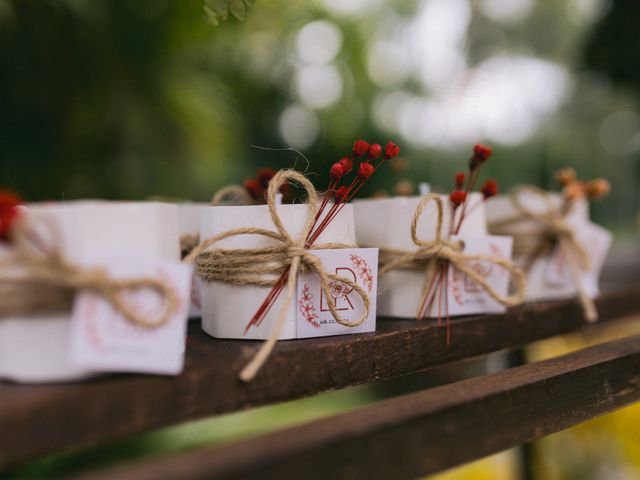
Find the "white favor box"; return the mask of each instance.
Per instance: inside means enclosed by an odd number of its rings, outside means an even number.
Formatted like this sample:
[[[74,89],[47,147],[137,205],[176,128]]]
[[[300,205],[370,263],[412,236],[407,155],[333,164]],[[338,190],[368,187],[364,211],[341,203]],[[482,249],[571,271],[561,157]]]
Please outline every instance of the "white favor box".
[[[32,216],[35,222],[40,217],[52,220],[57,225],[61,238],[58,247],[68,261],[77,265],[95,265],[96,261],[106,261],[114,257],[133,257],[141,259],[158,259],[180,261],[178,235],[177,207],[171,204],[150,202],[127,202],[71,201],[73,202],[29,204],[24,215]],[[92,373],[77,368],[70,363],[70,317],[70,313],[20,317],[0,318],[0,378],[23,382],[43,382],[66,381],[86,377]]]
[[[266,339],[269,335],[279,314],[286,291],[281,293],[259,326],[250,328],[245,334],[245,328],[271,290],[271,287],[239,286],[217,281],[202,283],[203,308],[202,327],[205,332],[217,338]],[[205,239],[229,230],[246,227],[255,227],[276,231],[266,205],[255,206],[219,206],[209,207],[203,215],[201,225],[201,239]],[[317,239],[316,244],[331,243],[355,244],[355,235],[353,206],[347,203]],[[306,222],[308,206],[303,204],[293,205],[277,205],[277,210],[285,228],[293,239],[299,238]],[[260,235],[238,235],[221,241],[213,248],[259,248],[267,246],[278,245],[276,241]],[[323,332],[316,335],[305,334],[297,325],[298,302],[295,297],[289,307],[284,327],[279,338],[288,339],[323,335]],[[357,333],[375,330],[375,286],[372,295],[372,311],[369,316],[374,319],[359,327],[347,328],[344,333]]]
[[[206,203],[182,203],[178,205],[178,213],[179,233],[181,239],[186,236],[199,236],[200,221],[203,213],[211,204]],[[191,292],[191,302],[189,308],[189,318],[197,318],[201,317],[201,283],[198,277],[194,274]]]
[[[418,248],[412,241],[410,229],[415,210],[423,197],[414,196],[377,199],[358,200],[354,202],[358,245],[417,252]],[[378,315],[402,318],[415,318],[421,297],[425,279],[425,271],[397,269],[380,276],[378,298]],[[486,227],[484,204],[480,194],[474,193],[470,196],[466,214],[459,234],[481,237],[488,235]],[[417,228],[417,237],[424,241],[433,241],[436,235],[437,215],[436,203],[432,201],[427,204],[419,220]],[[447,238],[451,223],[451,212],[448,196],[443,196],[443,218],[442,237]]]
[[[572,282],[551,282],[549,276],[552,260],[552,254],[545,254],[535,261],[527,273],[527,292],[526,296],[527,300],[561,299],[576,297],[576,289]],[[491,231],[491,224],[509,218],[523,216],[513,205],[508,196],[502,195],[490,199],[487,205],[487,219],[489,228]],[[517,235],[526,234],[539,235],[543,227],[539,222],[527,218],[509,225],[500,227],[501,232],[507,232]],[[587,200],[581,200],[575,204],[571,212],[564,218],[571,224],[587,224],[589,220],[589,208]],[[546,208],[544,200],[539,195],[532,195],[527,192],[522,192],[521,197],[523,205],[535,212],[545,212]],[[562,196],[558,194],[548,194],[551,201],[558,209],[562,201]],[[527,261],[527,256],[516,256],[513,261],[520,266],[524,266]],[[597,289],[592,288],[590,292],[594,297],[597,293]],[[518,246],[514,245],[514,249],[517,253]]]

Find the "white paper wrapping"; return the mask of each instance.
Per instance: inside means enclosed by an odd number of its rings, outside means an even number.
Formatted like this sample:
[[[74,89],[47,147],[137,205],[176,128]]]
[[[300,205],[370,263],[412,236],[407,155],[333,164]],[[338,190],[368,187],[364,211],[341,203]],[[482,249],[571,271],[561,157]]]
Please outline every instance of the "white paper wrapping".
[[[419,250],[411,238],[410,229],[415,210],[422,197],[413,197],[397,197],[381,199],[359,200],[354,202],[356,223],[358,245],[414,251]],[[379,278],[378,315],[402,318],[415,318],[424,283],[425,273],[421,271],[404,270],[398,269],[386,273]],[[475,236],[487,236],[484,204],[479,193],[471,193],[466,215],[460,231],[460,235]],[[437,223],[437,208],[435,202],[429,202],[426,207],[418,223],[417,237],[425,241],[435,240],[435,230]],[[443,211],[443,237],[450,230],[451,217],[448,198],[443,196],[445,207]]]
[[[527,275],[527,290],[526,299],[531,300],[545,300],[572,298],[576,296],[576,289],[570,281],[562,283],[550,282],[548,276],[551,259],[551,255],[544,255],[534,262]],[[487,206],[487,221],[491,231],[491,223],[515,216],[523,216],[520,212],[514,208],[508,196],[504,195],[495,197],[489,200]],[[573,223],[589,223],[589,210],[587,200],[578,201],[565,220]],[[540,224],[532,220],[527,220],[508,226],[508,231],[514,234],[533,233],[540,231]],[[545,210],[544,201],[538,196],[523,192],[521,197],[524,204],[533,211],[540,212]],[[551,201],[558,206],[562,203],[562,198],[560,194],[549,194]],[[526,256],[514,257],[514,261],[518,266],[523,266],[527,260]],[[501,227],[500,231],[504,231],[506,227]],[[517,252],[517,244],[513,247]],[[594,295],[598,292],[591,291]]]
[[[54,221],[59,226],[61,251],[69,261],[79,265],[93,265],[114,256],[126,256],[144,259],[162,259],[180,261],[178,233],[177,207],[171,204],[150,202],[118,202],[78,201],[74,202],[32,204],[27,207],[26,215],[43,216]],[[71,380],[85,377],[91,373],[76,368],[70,363],[69,350],[70,313],[59,315],[43,315],[35,317],[15,317],[0,319],[0,378],[23,382],[46,382]]]
[[[261,339],[267,338],[277,318],[285,295],[281,293],[259,327],[251,327],[245,334],[245,328],[270,291],[272,287],[238,286],[220,282],[203,282],[202,289],[203,310],[202,325],[205,332],[217,338]],[[203,215],[201,225],[201,240],[232,229],[247,227],[256,227],[276,231],[266,205],[256,206],[218,206],[208,207]],[[332,243],[355,244],[355,234],[353,206],[348,203],[331,222],[317,240],[315,244]],[[293,238],[298,238],[306,222],[307,206],[303,204],[297,205],[277,205],[278,212],[285,228]],[[244,235],[227,238],[218,243],[217,247],[236,248],[259,248],[279,243],[266,237],[258,235]],[[296,323],[296,303],[295,298],[289,307],[284,328],[279,338],[284,339],[297,338]]]

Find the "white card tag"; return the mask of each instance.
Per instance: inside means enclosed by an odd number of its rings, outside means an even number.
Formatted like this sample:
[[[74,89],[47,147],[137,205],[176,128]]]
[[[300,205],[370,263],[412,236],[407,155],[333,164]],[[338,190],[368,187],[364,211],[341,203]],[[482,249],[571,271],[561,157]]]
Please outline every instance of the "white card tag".
[[[476,282],[450,264],[448,271],[447,298],[443,294],[441,304],[438,295],[433,303],[429,317],[444,317],[447,313],[451,316],[487,313],[502,313],[507,308],[495,300]],[[460,235],[451,237],[451,241],[460,240],[464,242],[464,253],[470,255],[489,255],[511,260],[513,240],[510,236],[483,236],[479,237]],[[487,261],[473,261],[470,266],[484,277],[497,293],[504,296],[508,294],[510,280],[510,273],[502,267]]]
[[[74,301],[71,320],[71,360],[77,366],[87,370],[130,372],[177,375],[182,371],[184,359],[186,327],[193,267],[177,262],[158,260],[145,261],[126,259],[110,261],[105,267],[108,275],[118,279],[148,277],[162,279],[179,297],[179,308],[167,323],[155,329],[147,329],[133,325],[114,309],[104,297],[90,291],[78,293]],[[123,294],[127,304],[152,318],[161,314],[164,305],[160,296],[152,290],[143,289]]]
[[[591,267],[589,271],[581,273],[583,286],[589,296],[594,297],[599,293],[598,280],[612,241],[612,234],[604,228],[592,222],[569,222],[576,232],[576,237],[586,250],[590,259]],[[562,249],[556,247],[550,255],[545,274],[545,280],[550,285],[574,288],[570,273]]]
[[[367,292],[369,299],[369,312],[365,321],[357,327],[347,327],[336,322],[328,308],[327,300],[321,289],[319,276],[312,272],[299,275],[297,283],[296,308],[297,338],[304,338],[367,332],[375,331],[376,315],[378,248],[362,248],[360,249],[338,249],[314,250],[310,252],[319,258],[327,272],[346,277],[355,282]],[[341,318],[350,322],[355,321],[363,314],[363,302],[358,294],[344,284],[337,282],[332,282],[331,294]]]

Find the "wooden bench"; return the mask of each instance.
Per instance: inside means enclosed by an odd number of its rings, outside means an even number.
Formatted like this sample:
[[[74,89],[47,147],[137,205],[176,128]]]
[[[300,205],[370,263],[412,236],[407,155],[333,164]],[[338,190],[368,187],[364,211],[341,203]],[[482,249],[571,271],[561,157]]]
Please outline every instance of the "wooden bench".
[[[237,373],[258,347],[256,342],[215,340],[202,333],[196,323],[190,327],[185,372],[176,378],[135,375],[112,375],[77,384],[32,386],[0,383],[0,470],[53,453],[86,448],[189,420],[312,395],[341,388],[399,377],[461,360],[529,344],[535,341],[588,328],[576,301],[529,304],[504,314],[456,319],[452,320],[453,344],[446,346],[444,329],[436,327],[435,321],[380,319],[377,333],[280,342],[264,369],[250,385],[237,381]],[[558,358],[520,366],[383,401],[354,411],[215,448],[211,447],[140,461],[86,474],[90,478],[319,478],[411,478],[440,471],[545,436],[640,400],[640,335],[596,345]],[[607,266],[604,292],[597,302],[601,324],[640,317],[640,279],[635,265]]]

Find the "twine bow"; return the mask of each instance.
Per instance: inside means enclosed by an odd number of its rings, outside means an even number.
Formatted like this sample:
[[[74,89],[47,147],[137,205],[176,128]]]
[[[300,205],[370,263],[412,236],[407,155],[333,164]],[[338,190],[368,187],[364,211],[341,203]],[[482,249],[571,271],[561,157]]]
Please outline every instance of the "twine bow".
[[[354,246],[341,244],[309,244],[308,240],[316,224],[318,211],[318,194],[309,180],[301,174],[291,170],[281,170],[269,182],[267,200],[269,214],[276,230],[251,227],[233,229],[214,236],[204,241],[185,258],[185,262],[197,262],[199,276],[208,281],[222,281],[238,285],[252,285],[264,287],[274,285],[273,274],[287,272],[285,297],[275,323],[268,337],[252,360],[240,373],[240,378],[246,382],[251,381],[265,362],[272,351],[283,329],[289,308],[296,293],[296,284],[299,271],[312,271],[319,276],[322,290],[326,296],[329,309],[336,322],[343,326],[354,327],[361,325],[368,317],[369,309],[369,298],[364,289],[351,279],[325,271],[319,258],[311,253],[310,249],[350,248]],[[283,225],[276,206],[276,195],[283,184],[288,181],[299,183],[306,191],[308,196],[306,224],[297,238],[292,237]],[[331,294],[331,282],[339,282],[351,288],[362,299],[364,308],[360,317],[352,322],[342,319],[337,310]],[[238,235],[260,235],[275,241],[278,245],[248,249],[229,249],[219,248],[212,250],[206,250],[221,240]]]
[[[3,300],[0,304],[0,318],[11,315],[48,313],[69,310],[75,293],[82,290],[90,290],[104,298],[129,322],[140,327],[151,329],[164,325],[178,309],[180,300],[174,290],[158,279],[149,277],[119,280],[111,278],[107,272],[100,268],[84,268],[68,262],[58,248],[60,236],[54,223],[42,218],[41,224],[49,229],[53,240],[50,245],[44,246],[26,220],[19,221],[12,230],[12,242],[10,250],[6,255],[0,256],[0,295]],[[150,319],[136,312],[123,297],[124,293],[146,289],[156,291],[163,299],[164,307],[161,314],[155,319]]]
[[[527,219],[533,220],[542,226],[542,236],[534,240],[534,246],[530,251],[525,267],[527,271],[539,257],[549,251],[554,244],[558,246],[564,258],[573,284],[576,289],[585,317],[590,322],[596,322],[598,315],[594,301],[587,293],[582,282],[581,273],[587,271],[591,268],[591,264],[588,252],[577,238],[576,231],[566,220],[566,215],[569,210],[564,210],[555,204],[548,193],[534,186],[520,186],[510,192],[510,201],[516,210]],[[541,211],[532,209],[526,206],[522,198],[523,194],[540,198],[544,203],[545,209]],[[523,217],[517,217],[496,221],[491,228],[498,228],[503,225],[520,221]],[[516,236],[515,243],[521,242]],[[526,236],[532,236],[528,232]]]
[[[411,237],[418,250],[411,252],[393,249],[384,249],[380,254],[390,259],[383,261],[383,265],[380,271],[380,275],[397,268],[421,268],[426,266],[424,286],[417,316],[420,316],[420,310],[427,300],[432,279],[435,274],[435,266],[438,261],[446,261],[473,280],[495,300],[505,306],[510,307],[523,303],[526,289],[526,278],[524,272],[508,260],[494,255],[470,254],[463,253],[463,245],[461,241],[452,241],[442,237],[443,219],[443,202],[441,196],[431,193],[422,198],[415,211],[411,225]],[[498,293],[484,277],[473,268],[473,263],[479,261],[489,262],[498,266],[509,272],[517,291],[512,295],[504,296]],[[434,241],[425,241],[417,237],[417,224],[430,200],[434,202],[437,208],[437,221]]]

